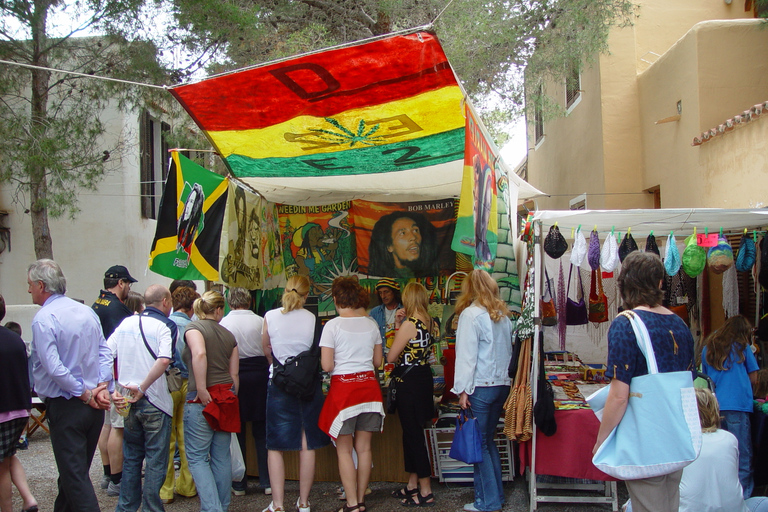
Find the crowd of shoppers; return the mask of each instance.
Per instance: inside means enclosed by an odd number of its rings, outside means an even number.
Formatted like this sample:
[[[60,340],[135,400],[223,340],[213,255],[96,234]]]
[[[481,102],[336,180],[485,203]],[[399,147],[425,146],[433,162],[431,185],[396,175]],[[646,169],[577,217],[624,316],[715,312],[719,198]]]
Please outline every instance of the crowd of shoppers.
[[[309,512],[316,451],[334,441],[346,500],[341,512],[364,512],[372,464],[372,438],[383,429],[384,410],[377,372],[384,362],[382,327],[366,313],[370,296],[354,277],[336,278],[330,290],[338,315],[321,329],[316,316],[304,307],[312,285],[306,276],[296,275],[288,279],[279,308],[268,311],[263,319],[254,313],[250,291],[236,287],[228,291],[229,314],[225,315],[228,300],[216,290],[199,295],[191,282],[175,281],[170,288],[152,284],[143,296],[129,290],[136,281],[123,266],[112,266],[105,275],[105,287],[92,309],[67,298],[64,274],[53,260],[40,260],[28,268],[28,283],[33,302],[41,306],[32,324],[35,389],[48,408],[52,444],[59,472],[59,493],[54,510],[99,510],[88,472],[106,414],[112,409],[116,420],[106,431],[106,440],[120,417],[122,434],[119,453],[104,449],[105,481],[119,494],[117,510],[161,510],[178,495],[199,497],[201,511],[227,511],[232,496],[245,493],[247,478],[232,481],[230,442],[234,432],[245,454],[247,423],[255,440],[260,488],[273,499],[264,512],[293,509],[293,499],[286,499],[283,452],[299,451],[299,492],[294,506],[298,512]],[[498,510],[503,502],[498,454],[492,440],[509,380],[500,362],[511,355],[510,322],[494,281],[485,271],[475,271],[468,276],[460,300],[457,349],[465,360],[457,374],[456,389],[462,407],[473,406],[483,426],[483,462],[475,466],[476,500],[466,510]],[[410,479],[395,495],[406,508],[435,506],[424,428],[434,416],[430,362],[434,328],[428,309],[428,292],[420,283],[406,285],[393,323],[393,337],[387,357],[398,392],[397,413],[402,426],[404,467]],[[31,403],[26,348],[18,336],[5,329],[0,344],[3,386],[18,391],[0,400],[0,509],[10,511],[10,474],[22,495],[25,512],[37,511],[37,504],[27,487],[13,447],[27,421]],[[331,380],[327,398],[317,377],[308,395],[298,396],[275,384],[273,372],[290,358],[314,351]],[[391,281],[385,291],[400,286]],[[111,466],[119,458],[122,467]]]

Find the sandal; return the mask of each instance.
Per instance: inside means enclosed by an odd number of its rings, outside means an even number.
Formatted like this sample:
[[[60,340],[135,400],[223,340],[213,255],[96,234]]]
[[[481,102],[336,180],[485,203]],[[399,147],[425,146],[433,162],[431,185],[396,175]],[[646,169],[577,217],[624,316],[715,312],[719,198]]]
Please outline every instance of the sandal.
[[[391,493],[392,497],[403,500],[407,500],[413,495],[418,493],[418,487],[411,489],[405,487]]]
[[[350,507],[350,506],[345,505],[337,511],[340,512],[352,512],[356,511],[360,512],[359,510],[361,506],[360,502],[359,504]]]
[[[401,505],[405,507],[430,507],[435,505],[435,498],[432,492],[425,496],[420,495],[420,493],[415,493],[411,498],[402,500]]]
[[[359,510],[360,508],[359,512],[364,512],[367,510],[367,506],[366,506],[365,502],[361,502],[358,504]]]

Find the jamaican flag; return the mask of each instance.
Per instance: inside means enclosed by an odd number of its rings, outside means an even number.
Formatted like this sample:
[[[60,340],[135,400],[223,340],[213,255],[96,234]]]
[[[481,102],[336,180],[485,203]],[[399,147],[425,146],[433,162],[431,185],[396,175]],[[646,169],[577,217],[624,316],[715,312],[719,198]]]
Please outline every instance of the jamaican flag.
[[[224,177],[207,170],[174,151],[169,172],[160,206],[156,231],[149,258],[149,268],[156,273],[174,279],[208,280],[215,281],[219,279],[218,265],[221,234],[228,193],[228,180]]]

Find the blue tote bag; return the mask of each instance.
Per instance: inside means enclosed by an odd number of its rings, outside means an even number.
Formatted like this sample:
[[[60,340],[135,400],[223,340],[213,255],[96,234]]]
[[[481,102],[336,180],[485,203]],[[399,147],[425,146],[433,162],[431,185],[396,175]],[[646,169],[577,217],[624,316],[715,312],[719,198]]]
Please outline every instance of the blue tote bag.
[[[654,352],[647,329],[638,315],[631,311],[624,311],[623,315],[629,319],[636,336],[638,345],[646,358],[649,374],[631,379],[627,409],[618,426],[611,432],[595,454],[592,461],[597,468],[609,475],[624,480],[635,480],[668,474],[683,468],[698,457],[701,447],[701,430],[691,371],[659,373]],[[600,420],[608,394],[609,385],[586,399]]]
[[[465,410],[461,410],[458,415],[456,427],[449,455],[452,458],[470,464],[482,462],[481,439],[481,434],[478,428],[476,419],[472,414],[470,407]]]

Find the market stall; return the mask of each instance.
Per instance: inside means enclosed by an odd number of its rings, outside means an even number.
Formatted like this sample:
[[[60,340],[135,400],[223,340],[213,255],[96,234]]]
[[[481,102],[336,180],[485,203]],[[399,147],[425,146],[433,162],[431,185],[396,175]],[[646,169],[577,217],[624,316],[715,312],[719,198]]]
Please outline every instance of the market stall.
[[[435,318],[443,319],[441,293],[453,274],[477,266],[493,268],[502,231],[514,239],[514,222],[499,223],[499,204],[514,212],[518,201],[543,195],[509,170],[467,98],[434,33],[423,27],[227,73],[169,88],[220,156],[227,175],[214,174],[175,151],[158,217],[157,233],[150,254],[150,270],[175,279],[200,279],[257,290],[257,308],[275,307],[286,276],[298,273],[309,276],[321,320],[336,314],[328,292],[335,276],[355,274],[374,297],[376,280],[386,276],[404,283],[416,278],[429,290]],[[390,417],[374,443],[374,479],[403,481],[400,425]],[[392,238],[393,227],[385,223],[405,217],[418,226],[420,238],[415,258],[406,265],[381,239]],[[318,454],[318,479],[337,480],[334,452],[325,449]],[[286,476],[296,478],[295,461],[287,457]]]
[[[569,285],[564,283],[566,273],[560,271],[560,263],[545,253],[543,246],[550,228],[556,226],[567,239],[579,238],[580,229],[598,238],[600,252],[606,245],[606,241],[615,236],[616,262],[608,258],[608,273],[598,252],[598,269],[590,273],[605,282],[616,277],[620,268],[618,252],[620,238],[630,233],[638,246],[644,247],[645,238],[653,234],[662,259],[673,242],[681,255],[685,249],[683,239],[696,233],[705,237],[692,240],[709,244],[713,233],[715,242],[727,235],[746,235],[757,238],[768,223],[768,210],[678,209],[661,210],[571,211],[537,211],[531,219],[533,262],[529,275],[534,284],[534,316],[533,355],[539,352],[539,333],[543,331],[546,350],[561,350],[579,360],[579,366],[594,369],[588,377],[598,380],[607,355],[607,328],[609,321],[567,321],[558,310],[555,324],[549,327],[542,324],[541,299],[549,300],[547,288],[557,287],[561,291],[558,298],[578,302],[578,292],[574,293],[578,277],[574,276]],[[529,468],[530,511],[536,510],[540,502],[585,502],[610,504],[614,511],[618,510],[615,483],[606,475],[600,473],[591,463],[591,451],[599,424],[590,409],[569,403],[567,409],[562,408],[555,411],[557,431],[553,437],[546,437],[534,426],[531,440],[520,447],[521,466]],[[589,270],[595,261],[593,241],[590,235],[590,248],[583,239],[574,246],[571,239],[569,250],[559,258],[572,264],[569,272],[581,276],[582,269]],[[590,284],[591,292],[598,291],[609,320],[615,316],[619,304],[618,292],[607,284],[601,289]],[[538,475],[587,480],[561,480],[555,487],[572,491],[570,495],[549,495],[541,490],[554,486],[541,480]],[[530,382],[535,382],[542,371],[552,378],[549,368],[541,368],[537,357],[533,357]],[[696,294],[674,303],[699,303],[703,277],[699,275]],[[595,490],[595,486],[587,482],[598,483],[597,488],[605,491],[600,497],[576,492],[583,489]],[[723,288],[735,278],[728,273],[737,271],[732,267],[723,274]],[[690,317],[693,333],[699,335],[698,313]],[[566,365],[555,370],[554,380],[560,380],[569,370]],[[588,380],[566,376],[562,380],[582,383]],[[533,404],[538,400],[537,387],[533,385]],[[587,305],[591,299],[584,290],[582,297]],[[668,238],[671,233],[676,239]]]

